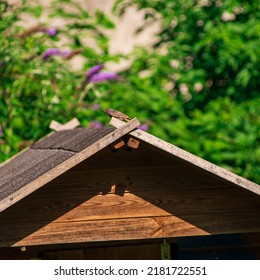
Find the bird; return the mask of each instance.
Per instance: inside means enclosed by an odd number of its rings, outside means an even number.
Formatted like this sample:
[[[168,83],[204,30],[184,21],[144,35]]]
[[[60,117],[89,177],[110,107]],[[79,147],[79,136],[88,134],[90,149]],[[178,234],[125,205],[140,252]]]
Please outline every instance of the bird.
[[[103,110],[109,117],[113,117],[123,121],[129,122],[131,119],[130,117],[123,113],[119,111],[112,109],[105,109]]]

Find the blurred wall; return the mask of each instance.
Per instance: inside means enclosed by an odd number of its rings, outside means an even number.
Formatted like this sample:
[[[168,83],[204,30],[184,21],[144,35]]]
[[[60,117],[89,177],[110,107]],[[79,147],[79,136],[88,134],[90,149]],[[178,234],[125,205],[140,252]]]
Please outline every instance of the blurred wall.
[[[80,4],[92,15],[98,9],[106,13],[116,24],[116,28],[112,30],[105,30],[106,34],[110,37],[110,50],[111,54],[127,54],[131,52],[135,46],[144,45],[147,47],[151,46],[156,40],[155,34],[159,32],[160,26],[159,22],[155,22],[144,28],[144,30],[136,34],[136,29],[142,27],[144,22],[143,15],[144,17],[144,12],[138,11],[136,8],[130,7],[124,15],[120,17],[113,15],[112,8],[115,0],[74,0]],[[64,23],[61,19],[48,19],[48,10],[52,1],[50,0],[28,0],[28,4],[33,5],[39,4],[45,7],[45,10],[40,19],[35,19],[27,15],[23,17],[23,25],[28,26],[32,26],[41,22],[49,22],[49,25],[56,28],[63,27]],[[116,71],[129,67],[129,60],[121,60],[120,64],[111,63],[109,66],[111,70]],[[73,63],[76,69],[81,67],[79,59],[75,58],[75,63]],[[91,44],[91,42],[86,40],[86,44]]]

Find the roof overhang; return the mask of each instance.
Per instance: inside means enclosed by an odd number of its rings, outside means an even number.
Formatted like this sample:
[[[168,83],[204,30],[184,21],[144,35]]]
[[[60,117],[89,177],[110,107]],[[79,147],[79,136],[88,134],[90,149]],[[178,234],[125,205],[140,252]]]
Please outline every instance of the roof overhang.
[[[180,148],[165,141],[157,137],[139,129],[137,129],[129,133],[138,139],[143,141],[156,147],[172,155],[205,171],[206,172],[218,177],[234,185],[235,186],[250,192],[260,195],[260,186],[257,184],[244,178],[216,165],[209,162]],[[123,126],[124,122],[115,118],[111,118],[110,125],[117,128],[117,129]]]

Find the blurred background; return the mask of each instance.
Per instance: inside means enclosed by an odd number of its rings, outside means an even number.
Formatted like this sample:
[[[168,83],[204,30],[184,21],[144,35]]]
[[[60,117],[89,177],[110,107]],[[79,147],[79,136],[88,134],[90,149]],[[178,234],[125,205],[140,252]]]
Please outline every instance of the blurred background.
[[[9,1],[0,1],[0,163],[48,133],[51,119],[64,123],[77,116],[83,127],[100,127],[108,124],[109,118],[101,111],[107,107],[119,110],[132,117],[138,117],[142,124],[143,129],[167,141],[253,181],[260,183],[260,76],[260,1],[210,0],[165,1],[127,0],[105,0],[94,1],[73,0]]]

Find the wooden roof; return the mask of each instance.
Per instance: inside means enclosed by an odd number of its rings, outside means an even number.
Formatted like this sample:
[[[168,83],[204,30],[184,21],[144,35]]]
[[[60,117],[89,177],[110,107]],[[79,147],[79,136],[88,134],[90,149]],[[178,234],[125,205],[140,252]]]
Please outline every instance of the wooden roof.
[[[128,133],[140,140],[145,142],[178,158],[228,182],[235,186],[260,195],[260,186],[228,171],[187,152],[146,132],[136,129],[140,124],[137,119],[133,119],[130,123],[125,123],[117,119],[112,118],[110,124],[117,129],[107,127],[101,128],[78,128],[71,130],[66,130],[53,133],[39,141],[26,150],[0,166],[0,211],[2,211],[26,196],[86,159],[112,143]]]

